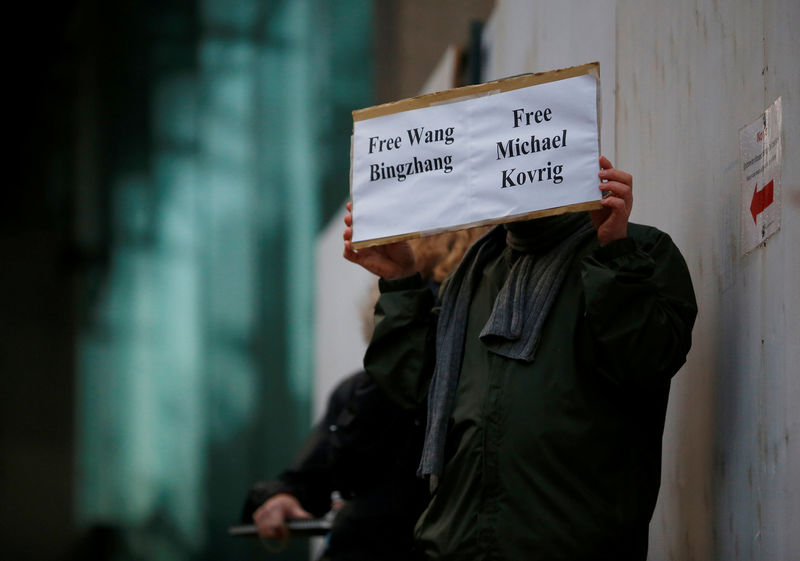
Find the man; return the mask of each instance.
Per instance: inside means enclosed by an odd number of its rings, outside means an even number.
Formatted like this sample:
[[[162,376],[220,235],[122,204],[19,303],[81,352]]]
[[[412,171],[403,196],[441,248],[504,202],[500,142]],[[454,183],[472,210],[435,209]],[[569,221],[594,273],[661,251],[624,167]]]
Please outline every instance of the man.
[[[332,509],[331,496],[334,491],[340,492],[346,501],[339,506],[321,561],[409,561],[413,546],[413,524],[428,500],[427,488],[413,476],[422,438],[421,430],[416,413],[401,410],[386,398],[367,375],[361,372],[348,377],[338,384],[330,396],[324,416],[316,426],[293,465],[275,479],[255,484],[249,492],[242,513],[242,522],[253,520],[262,538],[285,540],[290,537],[285,519],[320,517]]]
[[[474,244],[443,288],[439,307],[421,285],[409,247],[402,243],[353,251],[351,214],[345,217],[344,257],[382,277],[374,334],[364,362],[368,374],[398,402],[410,409],[428,400],[428,425],[419,473],[429,479],[434,497],[416,525],[416,543],[428,558],[444,560],[645,560],[647,555],[647,533],[659,488],[662,434],[670,381],[688,353],[697,306],[686,264],[669,236],[653,228],[628,223],[632,205],[632,176],[600,157],[600,189],[605,192],[601,210],[545,218],[497,227]]]

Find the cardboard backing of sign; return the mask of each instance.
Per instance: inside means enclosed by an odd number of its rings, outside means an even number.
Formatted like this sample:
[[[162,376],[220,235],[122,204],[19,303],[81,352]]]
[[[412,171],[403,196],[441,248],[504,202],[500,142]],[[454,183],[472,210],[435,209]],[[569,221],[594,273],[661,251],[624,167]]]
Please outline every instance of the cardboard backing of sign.
[[[592,62],[583,65],[532,74],[526,74],[475,85],[437,92],[352,111],[354,123],[374,118],[433,106],[453,103],[515,90],[585,75],[593,76],[597,81],[597,125],[598,153],[601,121],[600,108],[599,62]],[[578,203],[539,210],[511,216],[506,216],[447,227],[359,241],[351,243],[354,249],[396,242],[445,232],[568,213],[600,209],[602,206],[599,200]],[[352,196],[353,157],[351,145],[351,199],[355,208],[358,203]]]

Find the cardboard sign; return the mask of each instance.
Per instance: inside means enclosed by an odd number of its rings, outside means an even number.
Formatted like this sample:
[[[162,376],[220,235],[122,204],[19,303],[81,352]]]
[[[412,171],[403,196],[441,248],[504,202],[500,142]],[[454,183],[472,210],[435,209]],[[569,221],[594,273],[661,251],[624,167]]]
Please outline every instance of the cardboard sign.
[[[782,102],[780,96],[756,121],[740,129],[741,199],[741,231],[742,253],[746,254],[758,247],[780,229],[781,219],[782,117]]]
[[[583,66],[508,79],[431,94],[353,112],[354,128],[352,144],[351,195],[353,203],[353,245],[355,249],[432,233],[560,213],[600,208],[601,193],[598,188],[599,128],[598,107],[599,63],[591,63]]]

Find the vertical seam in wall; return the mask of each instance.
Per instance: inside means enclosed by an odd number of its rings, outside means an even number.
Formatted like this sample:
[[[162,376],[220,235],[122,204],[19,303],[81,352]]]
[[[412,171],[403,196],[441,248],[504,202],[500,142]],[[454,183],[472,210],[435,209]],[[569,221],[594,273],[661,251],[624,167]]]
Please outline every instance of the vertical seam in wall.
[[[612,86],[612,93],[614,100],[614,121],[611,125],[613,126],[613,137],[614,159],[619,161],[618,128],[618,117],[620,113],[619,90],[618,84],[620,75],[619,62],[620,58],[619,47],[619,11],[617,7],[618,2],[615,1],[614,6],[614,82]],[[608,126],[608,119],[606,119],[606,126]]]
[[[763,27],[762,32],[762,51],[763,55],[762,66],[762,75],[764,91],[764,97],[762,106],[766,108],[768,104],[768,71],[769,73],[768,62],[767,35],[767,23],[769,10],[767,7],[769,0],[765,0],[762,11],[762,23]]]

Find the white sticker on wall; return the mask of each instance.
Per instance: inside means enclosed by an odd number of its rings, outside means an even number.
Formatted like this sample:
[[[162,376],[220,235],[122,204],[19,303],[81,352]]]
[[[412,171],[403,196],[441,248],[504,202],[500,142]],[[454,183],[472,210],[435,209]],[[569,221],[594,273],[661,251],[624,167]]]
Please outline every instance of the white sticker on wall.
[[[780,229],[781,215],[781,199],[782,129],[781,98],[779,97],[758,119],[740,130],[740,152],[742,204],[741,209],[741,237],[743,254],[753,251]]]

